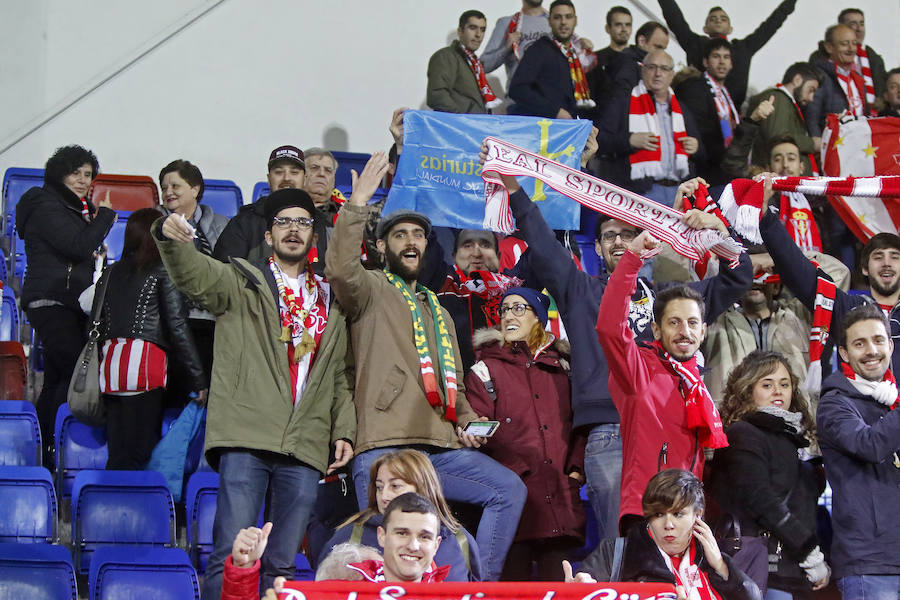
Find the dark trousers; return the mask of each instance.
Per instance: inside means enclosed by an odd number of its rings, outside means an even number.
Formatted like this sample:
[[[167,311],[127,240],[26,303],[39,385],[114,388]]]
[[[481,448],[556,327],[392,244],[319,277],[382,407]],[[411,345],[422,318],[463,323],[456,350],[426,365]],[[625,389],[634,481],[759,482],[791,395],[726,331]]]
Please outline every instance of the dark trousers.
[[[69,383],[79,355],[87,340],[86,324],[88,319],[81,311],[62,306],[51,306],[26,310],[29,321],[43,345],[44,361],[44,381],[36,406],[44,448],[43,457],[45,467],[52,465],[53,432],[56,413],[60,405],[66,402]]]
[[[564,581],[562,566],[562,560],[572,560],[572,556],[575,550],[582,545],[572,537],[553,538],[529,540],[514,542],[509,549],[503,569],[502,581]]]
[[[160,438],[163,409],[163,387],[139,394],[126,396],[104,394],[107,413],[108,459],[106,468],[114,470],[143,470]]]

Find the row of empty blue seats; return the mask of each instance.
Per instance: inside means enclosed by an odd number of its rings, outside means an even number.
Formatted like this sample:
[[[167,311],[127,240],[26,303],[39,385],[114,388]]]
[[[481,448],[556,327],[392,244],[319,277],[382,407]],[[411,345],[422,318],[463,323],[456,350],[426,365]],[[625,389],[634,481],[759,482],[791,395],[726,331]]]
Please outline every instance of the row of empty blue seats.
[[[94,600],[183,600],[200,598],[198,576],[183,550],[176,548],[150,548],[124,545],[119,547],[106,547],[97,550],[88,577],[89,599]],[[51,545],[31,545],[0,543],[0,598],[27,598],[31,600],[78,600],[78,591],[76,572],[70,555],[66,547]]]

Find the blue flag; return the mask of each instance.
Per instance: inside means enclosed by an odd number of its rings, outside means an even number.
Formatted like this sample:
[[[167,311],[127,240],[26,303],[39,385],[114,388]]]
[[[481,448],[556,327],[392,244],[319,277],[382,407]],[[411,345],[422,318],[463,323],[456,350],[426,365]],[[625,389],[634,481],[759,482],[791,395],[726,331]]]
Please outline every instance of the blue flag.
[[[482,139],[493,136],[577,169],[592,123],[587,120],[566,120],[504,115],[475,115],[409,110],[404,112],[404,141],[397,172],[384,207],[383,215],[398,209],[413,209],[427,214],[435,225],[448,227],[481,229],[484,216],[484,188],[478,157]],[[519,181],[523,188],[538,205],[549,225],[554,229],[579,230],[580,204],[533,179],[526,178]]]

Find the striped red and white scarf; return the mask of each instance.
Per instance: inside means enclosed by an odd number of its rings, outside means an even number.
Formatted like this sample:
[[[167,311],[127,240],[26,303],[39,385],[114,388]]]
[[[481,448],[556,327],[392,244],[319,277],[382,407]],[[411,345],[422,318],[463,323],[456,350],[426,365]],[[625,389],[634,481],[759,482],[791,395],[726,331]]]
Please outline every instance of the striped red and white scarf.
[[[658,340],[649,344],[651,348],[655,349],[661,360],[667,363],[674,373],[680,380],[679,387],[685,403],[686,415],[686,425],[688,429],[696,430],[700,445],[706,448],[720,448],[729,446],[719,414],[711,397],[700,375],[696,355],[685,361],[679,361],[666,351]]]
[[[842,73],[842,69],[834,64],[835,75],[848,103],[848,110],[851,115],[858,117],[866,116],[866,104],[864,100],[865,84],[861,76],[851,68],[846,74]]]
[[[811,251],[822,252],[821,237],[808,200],[804,194],[797,192],[786,192],[781,194],[780,211],[780,217],[795,243],[804,251]]]
[[[822,375],[822,369],[821,358],[829,337],[836,291],[836,286],[829,276],[821,269],[817,269],[816,297],[814,302],[813,319],[809,340],[809,355],[810,365],[801,388],[807,391],[818,393],[821,387]]]
[[[632,90],[629,107],[629,132],[650,132],[659,137],[661,132],[654,98],[649,92],[642,80]],[[669,93],[675,156],[674,170],[679,180],[689,175],[688,156],[683,147],[681,140],[687,136],[682,111],[677,99],[670,87]],[[630,155],[632,181],[647,178],[660,179],[667,178],[662,163],[662,141],[655,150],[640,149]],[[662,119],[670,115],[661,115]]]
[[[842,372],[856,389],[862,393],[870,396],[876,401],[892,410],[896,409],[900,404],[896,380],[890,369],[887,370],[881,381],[876,382],[867,380],[863,378],[859,378],[850,365],[846,363],[841,363]]]
[[[793,94],[787,91],[782,83],[777,83],[775,88],[785,94],[790,99],[801,122],[805,127],[806,121],[801,108],[794,97]],[[811,171],[813,175],[818,176],[819,173],[817,161],[814,153],[809,153],[807,156],[810,162]]]
[[[149,341],[133,338],[113,338],[106,341],[102,348],[102,361],[100,371],[100,393],[140,393],[167,386],[167,356],[163,349]]]
[[[683,586],[687,600],[722,600],[721,596],[713,588],[706,573],[696,565],[696,540],[692,537],[687,551],[681,556],[670,556],[660,549],[667,566],[674,575],[676,580],[676,585]]]
[[[486,74],[482,63],[475,54],[460,44],[459,48],[474,74],[480,92],[486,109],[491,109],[503,103],[497,98],[493,92],[486,78]]]
[[[581,63],[577,55],[574,44],[571,40],[565,45],[555,39],[553,41],[560,50],[568,62],[570,77],[573,83],[576,105],[580,108],[592,108],[596,106],[595,101],[591,99],[589,90]]]
[[[871,70],[870,63],[867,51],[864,45],[858,43],[856,52],[857,56],[857,62],[860,69],[864,84],[866,102],[871,109],[875,100],[875,95],[874,82]]]
[[[714,102],[722,133],[725,147],[729,147],[733,139],[733,135],[734,127],[740,123],[740,118],[737,110],[727,89],[724,85],[720,85],[710,76],[708,72],[704,72],[705,79],[713,95]]]
[[[528,176],[538,179],[559,192],[593,210],[649,231],[660,240],[669,244],[674,251],[692,260],[697,260],[710,251],[735,266],[743,249],[741,245],[729,237],[722,238],[717,231],[692,229],[682,222],[684,213],[547,158],[493,137],[486,137],[483,142],[487,148],[487,157],[482,168],[482,178],[485,183],[485,211],[484,228],[509,234],[515,230],[510,210],[508,191],[494,172],[511,176]]]

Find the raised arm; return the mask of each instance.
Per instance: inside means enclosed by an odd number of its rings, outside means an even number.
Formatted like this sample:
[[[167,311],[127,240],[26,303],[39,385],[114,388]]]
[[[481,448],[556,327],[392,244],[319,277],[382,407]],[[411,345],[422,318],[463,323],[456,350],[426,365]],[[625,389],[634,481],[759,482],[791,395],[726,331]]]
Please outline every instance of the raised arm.
[[[759,49],[766,44],[782,25],[786,19],[795,10],[796,0],[783,0],[776,8],[767,19],[762,22],[750,35],[743,39],[751,55],[755,54]]]
[[[676,1],[677,0],[659,0],[659,4],[666,24],[674,35],[679,45],[684,49],[689,61],[700,58],[703,42],[707,37],[696,33],[692,31]]]
[[[360,247],[362,243],[365,225],[372,208],[368,207],[367,203],[380,183],[389,164],[385,152],[375,152],[370,159],[360,175],[352,170],[353,192],[350,199],[341,207],[326,254],[326,265],[325,274],[341,306],[348,318],[353,319],[363,312],[372,300],[374,285],[373,275],[367,272],[360,262]]]

